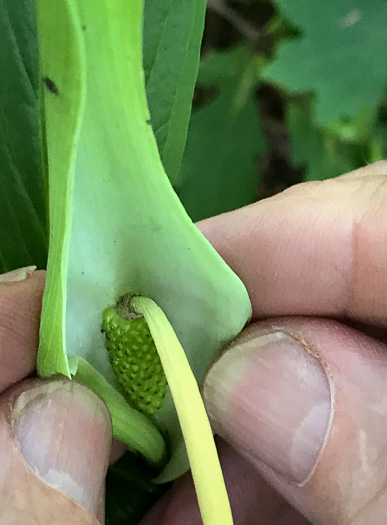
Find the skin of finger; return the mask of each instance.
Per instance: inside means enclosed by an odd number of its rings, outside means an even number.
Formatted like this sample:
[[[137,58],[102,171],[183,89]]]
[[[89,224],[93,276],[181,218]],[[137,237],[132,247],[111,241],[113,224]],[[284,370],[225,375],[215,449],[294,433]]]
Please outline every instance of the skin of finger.
[[[0,525],[19,525],[24,522],[30,525],[50,525],[54,523],[58,525],[66,525],[70,523],[74,525],[98,525],[102,523],[73,500],[54,488],[47,485],[33,472],[24,459],[14,440],[11,423],[11,408],[14,400],[24,391],[34,385],[35,380],[27,380],[12,389],[2,396],[0,403],[0,453],[1,457],[0,470],[0,498],[1,504]]]
[[[250,295],[255,319],[286,315],[309,315],[348,318],[383,326],[387,325],[387,222],[384,217],[387,204],[387,176],[370,176],[371,166],[364,171],[368,176],[352,175],[324,181],[299,184],[275,196],[239,210],[203,221],[197,225],[224,259],[242,279]],[[378,164],[377,173],[382,170]]]
[[[13,282],[0,283],[0,392],[32,373],[35,369],[38,344],[40,316],[45,280],[45,271],[36,271],[29,275],[25,280]]]
[[[366,166],[359,168],[341,176],[342,178],[365,177],[371,177],[386,176],[387,172],[387,160],[381,160],[376,162],[375,162]]]
[[[105,488],[105,492],[102,496],[101,494],[101,499],[98,510],[97,515],[97,519],[99,524],[105,524],[105,509],[106,505],[105,503],[106,489],[106,485]]]
[[[284,525],[288,523],[294,525],[307,525],[309,522],[286,502],[276,491],[272,489],[252,465],[238,454],[231,446],[221,439],[217,437],[217,446],[220,459],[232,508],[233,516],[235,525],[250,525],[254,523],[264,523],[268,525]],[[174,483],[173,488],[165,494],[141,523],[143,525],[198,525],[202,524],[191,474],[188,473]]]
[[[313,523],[332,525],[346,523],[361,525],[367,523],[384,525],[387,507],[387,347],[382,343],[334,321],[299,318],[284,318],[256,323],[247,328],[241,337],[247,340],[259,335],[279,330],[289,334],[300,342],[306,349],[319,359],[332,381],[334,396],[334,409],[327,441],[313,475],[307,483],[301,487],[287,483],[267,467],[249,457],[267,480]],[[281,388],[279,384],[272,388]]]
[[[125,444],[115,439],[112,440],[111,452],[109,461],[109,465],[113,464],[114,463],[119,459],[120,459],[123,454],[128,450],[128,448]]]
[[[38,346],[40,317],[42,300],[44,288],[46,271],[34,271],[25,280],[13,282],[0,283],[0,361],[2,365],[0,369],[0,393],[12,385],[23,379],[35,371]],[[127,448],[124,444],[114,439],[112,443],[111,453],[109,464],[113,464],[124,454]]]

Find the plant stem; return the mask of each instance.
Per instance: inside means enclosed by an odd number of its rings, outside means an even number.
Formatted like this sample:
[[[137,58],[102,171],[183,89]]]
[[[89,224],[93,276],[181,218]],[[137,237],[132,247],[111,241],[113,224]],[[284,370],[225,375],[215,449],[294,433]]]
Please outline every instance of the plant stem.
[[[233,520],[230,505],[211,428],[198,386],[184,351],[171,325],[163,311],[153,300],[140,296],[132,298],[132,306],[135,311],[144,315],[158,351],[176,408],[184,438],[203,522],[204,525],[233,525]]]
[[[142,454],[155,468],[160,469],[164,466],[167,455],[165,440],[159,431],[145,415],[130,407],[123,396],[110,385],[103,376],[92,367],[88,362],[81,358],[71,358],[68,365],[74,370],[73,374],[76,379],[86,385],[102,398],[111,413],[113,426],[113,433],[115,437],[129,446],[129,448]]]
[[[230,7],[222,0],[207,0],[207,7],[211,9],[237,29],[241,35],[245,36],[249,40],[255,42],[262,36],[260,31],[252,24],[248,21],[239,15],[239,13]]]

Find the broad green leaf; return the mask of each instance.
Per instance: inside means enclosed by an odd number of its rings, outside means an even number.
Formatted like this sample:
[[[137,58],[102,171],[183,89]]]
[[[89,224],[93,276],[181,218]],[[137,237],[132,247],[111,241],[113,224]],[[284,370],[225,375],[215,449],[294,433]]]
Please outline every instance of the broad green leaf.
[[[281,12],[300,30],[302,36],[295,40],[286,42],[280,45],[275,60],[268,65],[266,75],[268,79],[294,92],[314,92],[316,96],[316,112],[318,123],[325,124],[340,117],[351,117],[363,110],[372,110],[380,103],[387,85],[387,34],[386,30],[387,4],[384,0],[342,0],[338,1],[302,0],[293,1],[283,0],[275,0]]]
[[[34,264],[41,268],[45,267],[47,252],[47,237],[46,212],[39,146],[38,120],[36,103],[38,95],[38,60],[33,3],[28,0],[0,0],[0,192],[0,273],[19,267]]]
[[[256,80],[254,56],[247,49],[239,48],[229,52],[221,52],[210,54],[202,63],[198,81],[199,86],[212,87],[217,89],[216,97],[194,111],[190,123],[187,145],[178,179],[175,186],[178,194],[191,218],[197,220],[244,206],[256,200],[256,192],[260,177],[258,156],[264,153],[266,146],[255,95]]]
[[[170,179],[174,179],[180,165],[185,145],[195,83],[199,66],[200,50],[203,31],[206,6],[206,0],[145,0],[144,30],[144,65],[148,100],[151,116],[151,122],[157,141],[164,168]]]
[[[294,166],[305,168],[305,181],[318,180],[323,180],[340,175],[358,167],[355,154],[356,150],[355,146],[339,140],[336,135],[331,133],[325,129],[317,126],[313,121],[312,116],[312,112],[306,102],[292,102],[288,108],[287,117],[287,123],[290,136],[290,160]]]
[[[46,288],[44,295],[38,368],[40,374],[46,376],[57,373],[78,377],[96,391],[103,385],[103,395],[113,417],[113,423],[131,446],[148,423],[131,422],[132,407],[128,404],[126,428],[121,401],[117,396],[118,385],[110,365],[101,328],[103,310],[114,304],[121,295],[132,292],[150,297],[163,309],[178,335],[197,378],[201,378],[214,353],[241,330],[250,315],[251,307],[244,286],[192,223],[174,192],[164,171],[149,120],[142,65],[142,0],[108,0],[92,3],[87,0],[37,0],[39,37],[42,75],[51,78],[57,87],[57,94],[45,90],[45,116],[49,164],[51,237]],[[171,396],[168,392],[153,421],[168,439],[170,461],[160,480],[172,479],[187,469],[186,452]],[[159,443],[147,456],[163,456],[163,447]],[[153,438],[155,444],[159,432],[155,425]]]

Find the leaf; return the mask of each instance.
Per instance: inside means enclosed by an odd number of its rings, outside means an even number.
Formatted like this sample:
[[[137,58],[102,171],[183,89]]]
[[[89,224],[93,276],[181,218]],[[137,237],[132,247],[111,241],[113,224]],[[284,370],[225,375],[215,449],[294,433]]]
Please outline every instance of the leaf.
[[[384,122],[378,122],[376,126],[375,132],[371,138],[369,146],[369,163],[376,162],[374,161],[382,160],[387,158],[387,129]]]
[[[318,123],[324,124],[341,117],[351,117],[363,110],[371,110],[380,103],[387,84],[387,34],[385,28],[385,22],[387,18],[387,3],[382,0],[342,0],[338,1],[300,0],[290,2],[286,0],[276,0],[281,12],[303,33],[300,38],[280,45],[275,60],[267,66],[265,77],[293,92],[308,92],[313,91],[316,95],[316,112]]]
[[[312,112],[306,102],[292,102],[289,106],[287,114],[287,123],[290,136],[290,158],[294,166],[299,167],[303,167],[306,169],[305,176],[305,181],[318,180],[323,180],[340,175],[359,167],[355,158],[355,149],[353,145],[338,140],[336,136],[325,129],[317,126],[312,119]]]
[[[38,371],[43,377],[58,373],[77,377],[79,363],[88,363],[82,370],[82,380],[97,392],[101,384],[115,424],[133,440],[144,426],[139,420],[134,427],[129,414],[126,428],[124,418],[117,422],[115,414],[120,413],[121,401],[116,401],[119,388],[108,358],[101,329],[103,311],[125,293],[137,293],[150,297],[163,309],[182,343],[197,378],[201,378],[215,352],[240,331],[250,315],[251,308],[246,290],[241,282],[192,223],[176,196],[163,169],[149,120],[142,67],[142,0],[90,3],[86,0],[37,0],[39,19],[39,36],[42,72],[57,82],[58,95],[45,91],[45,118],[49,159],[51,241],[42,316]],[[162,478],[163,482],[175,478],[187,468],[186,452],[171,396],[169,392],[153,420],[167,437],[171,458]],[[161,457],[162,446],[150,452]],[[69,61],[64,64],[56,59],[58,54]],[[128,403],[128,412],[134,410]]]
[[[256,192],[260,175],[259,170],[258,155],[265,153],[266,145],[255,97],[256,70],[254,57],[247,49],[238,48],[230,52],[222,52],[214,53],[207,57],[202,64],[198,82],[199,86],[214,87],[219,91],[216,97],[194,111],[190,123],[187,145],[178,179],[175,185],[178,194],[191,218],[195,221],[250,204],[256,200]]]
[[[33,3],[27,0],[16,2],[12,0],[0,0],[0,33],[1,37],[0,54],[0,174],[0,273],[32,264],[44,269],[47,253],[47,235],[46,212],[39,146],[38,118],[36,104],[38,88],[38,60]]]
[[[200,52],[206,6],[206,0],[146,0],[144,18],[144,65],[147,93],[151,116],[152,125],[157,141],[164,168],[170,179],[174,179],[180,165],[185,145],[195,83],[199,66]]]

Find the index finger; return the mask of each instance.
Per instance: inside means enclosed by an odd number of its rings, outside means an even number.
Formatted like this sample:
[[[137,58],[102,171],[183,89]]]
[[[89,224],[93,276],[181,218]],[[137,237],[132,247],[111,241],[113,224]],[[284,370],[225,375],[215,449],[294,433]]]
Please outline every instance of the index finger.
[[[39,327],[42,298],[45,281],[45,272],[37,271],[27,275],[24,279],[5,282],[1,278],[0,286],[0,392],[33,372],[35,368],[38,345]],[[15,275],[7,275],[11,279],[20,279]]]
[[[352,319],[383,326],[387,324],[387,162],[382,162],[339,178],[300,184],[289,189],[280,194],[236,211],[218,216],[199,223],[199,227],[215,248],[246,285],[252,302],[254,318],[288,315],[304,315],[325,316]]]

